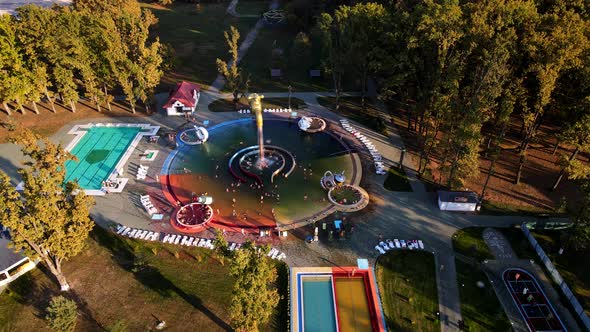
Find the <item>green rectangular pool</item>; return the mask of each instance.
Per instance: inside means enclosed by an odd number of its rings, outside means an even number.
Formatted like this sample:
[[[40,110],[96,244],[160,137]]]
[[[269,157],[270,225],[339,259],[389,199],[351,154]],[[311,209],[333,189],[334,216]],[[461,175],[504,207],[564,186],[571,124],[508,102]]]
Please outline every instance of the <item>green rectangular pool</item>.
[[[67,161],[65,165],[66,167],[66,181],[70,181],[77,180],[82,189],[99,190],[102,188],[102,182],[108,178],[142,128],[140,127],[90,127],[84,135],[70,151],[74,155],[78,158],[78,161]]]
[[[337,324],[334,305],[334,299],[332,285],[332,281],[330,277],[304,277],[302,279],[304,332],[337,332]]]

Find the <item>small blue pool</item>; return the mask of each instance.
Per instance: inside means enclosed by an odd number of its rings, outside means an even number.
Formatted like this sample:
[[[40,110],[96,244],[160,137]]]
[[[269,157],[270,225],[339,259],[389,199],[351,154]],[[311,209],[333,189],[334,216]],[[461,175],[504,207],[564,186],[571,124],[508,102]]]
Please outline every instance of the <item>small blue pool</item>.
[[[331,278],[327,276],[305,277],[301,278],[302,287],[304,331],[309,332],[337,332],[337,324],[334,304],[334,300],[332,282]]]

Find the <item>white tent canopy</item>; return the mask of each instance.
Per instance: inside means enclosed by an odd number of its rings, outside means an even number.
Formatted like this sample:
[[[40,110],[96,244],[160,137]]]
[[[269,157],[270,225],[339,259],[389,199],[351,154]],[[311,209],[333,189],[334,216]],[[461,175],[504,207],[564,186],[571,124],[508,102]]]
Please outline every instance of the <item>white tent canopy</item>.
[[[480,202],[476,193],[469,191],[438,191],[438,205],[440,210],[449,211],[459,211],[472,212],[477,210]]]

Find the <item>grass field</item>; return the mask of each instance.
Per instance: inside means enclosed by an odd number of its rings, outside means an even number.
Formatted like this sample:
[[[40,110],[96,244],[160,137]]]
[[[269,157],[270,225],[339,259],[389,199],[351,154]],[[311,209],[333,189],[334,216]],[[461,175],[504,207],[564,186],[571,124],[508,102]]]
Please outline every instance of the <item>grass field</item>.
[[[235,105],[231,99],[218,99],[211,103],[210,103],[208,107],[211,112],[235,112]],[[266,98],[262,99],[262,108],[264,109],[288,108],[289,103],[288,98]],[[304,106],[305,102],[301,99],[297,98],[291,98],[291,108],[295,110],[300,108]],[[238,105],[238,109],[250,108],[247,98],[240,98]]]
[[[228,267],[220,264],[212,255],[212,251],[199,248],[181,248],[176,246],[122,239],[100,229],[95,229],[85,251],[64,264],[64,271],[78,300],[79,308],[78,331],[102,331],[119,320],[124,320],[129,331],[153,330],[157,318],[166,321],[169,331],[224,331],[229,329],[229,306],[233,281],[228,274]],[[40,269],[35,269],[12,284],[0,297],[0,323],[10,331],[36,331],[47,330],[43,317],[45,308],[51,295],[58,293],[58,285]],[[271,324],[262,328],[266,331],[285,330],[287,322],[288,269],[282,263],[279,269],[278,289],[283,297]]]
[[[590,267],[584,263],[588,260],[589,254],[588,250],[575,251],[574,249],[566,248],[561,256],[557,251],[562,247],[563,231],[555,230],[547,230],[543,231],[539,230],[532,231],[532,232],[539,244],[544,250],[558,270],[578,300],[585,309],[585,312],[590,315]]]
[[[373,103],[368,99],[365,100],[366,104],[366,110],[362,110],[361,97],[345,97],[340,99],[340,107],[337,113],[361,124],[377,132],[384,134],[386,133],[386,127],[384,121],[379,116],[379,111]],[[317,99],[319,104],[335,112],[335,98],[331,97],[321,97]]]
[[[510,244],[512,248],[516,254],[520,259],[533,259],[540,263],[538,256],[532,247],[529,241],[524,235],[519,227],[511,227],[507,228],[497,228],[506,238]]]
[[[472,257],[479,261],[482,261],[486,259],[493,259],[494,257],[482,238],[482,235],[484,228],[476,227],[471,227],[469,228],[465,228],[458,231],[453,235],[453,245],[455,252],[470,257]]]
[[[249,1],[243,0],[239,1],[236,7],[236,12],[241,15],[254,15],[259,16],[264,12],[268,11],[269,7],[269,1]]]
[[[456,270],[461,302],[461,312],[465,325],[465,331],[477,332],[492,331],[509,331],[511,326],[496,295],[485,274],[478,266],[470,265],[456,258]],[[477,285],[478,280],[484,282],[484,288],[479,288]]]
[[[412,188],[410,184],[404,171],[396,167],[390,167],[388,173],[387,177],[384,183],[384,188],[388,190],[393,191],[411,192]]]
[[[383,308],[388,329],[394,331],[440,331],[440,326],[436,313],[438,309],[438,302],[434,256],[428,252],[418,251],[394,251],[379,257],[376,267],[376,274],[382,300]]]
[[[552,210],[536,207],[530,206],[522,206],[484,200],[481,209],[480,213],[490,215],[519,215],[536,216],[542,214],[553,213]]]
[[[325,91],[331,89],[332,82],[330,77],[313,78],[309,76],[309,69],[320,69],[321,57],[319,42],[313,43],[307,56],[297,56],[292,53],[292,46],[297,32],[287,26],[281,27],[265,27],[260,30],[258,36],[241,63],[243,70],[251,76],[251,91],[278,92],[287,91],[290,84],[294,91]],[[281,78],[270,78],[270,68],[281,69]],[[273,49],[280,50],[281,55],[273,54]]]
[[[165,73],[162,83],[167,86],[171,86],[180,80],[188,80],[204,85],[209,85],[217,76],[216,58],[228,59],[227,48],[223,34],[232,25],[237,27],[241,34],[243,39],[247,33],[254,25],[257,20],[256,18],[236,18],[226,14],[227,3],[200,3],[198,12],[196,4],[177,2],[170,6],[164,7],[154,4],[142,3],[142,7],[151,9],[159,21],[153,32],[160,38],[161,42],[169,44],[173,47],[176,58],[174,68],[170,71]]]

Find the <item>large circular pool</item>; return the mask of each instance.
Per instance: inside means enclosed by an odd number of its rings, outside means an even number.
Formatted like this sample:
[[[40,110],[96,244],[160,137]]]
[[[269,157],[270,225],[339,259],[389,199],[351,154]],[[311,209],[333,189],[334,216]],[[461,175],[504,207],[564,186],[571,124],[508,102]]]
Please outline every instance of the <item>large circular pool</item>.
[[[213,197],[213,223],[222,226],[245,228],[273,227],[278,226],[282,228],[308,220],[329,210],[332,206],[320,184],[320,180],[325,171],[344,172],[348,179],[359,178],[361,170],[355,165],[353,154],[345,144],[328,130],[312,134],[301,131],[295,121],[277,120],[264,120],[264,144],[277,148],[273,152],[280,153],[284,149],[294,158],[295,168],[288,159],[284,168],[292,171],[278,173],[271,182],[270,176],[258,180],[236,170],[230,171],[230,159],[238,152],[257,145],[257,133],[255,122],[250,119],[241,119],[220,124],[209,128],[209,140],[203,144],[192,146],[188,145],[180,146],[176,154],[164,172],[169,175],[166,185],[173,198],[183,203],[187,203],[202,195]],[[281,157],[276,157],[283,164]],[[241,160],[247,160],[247,156]]]

